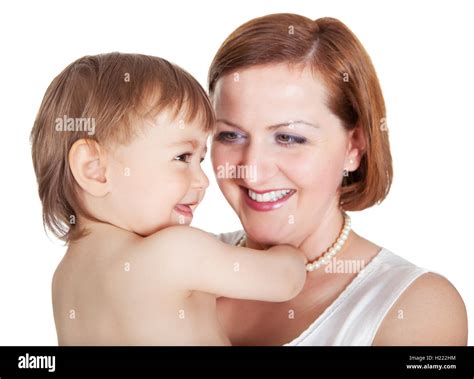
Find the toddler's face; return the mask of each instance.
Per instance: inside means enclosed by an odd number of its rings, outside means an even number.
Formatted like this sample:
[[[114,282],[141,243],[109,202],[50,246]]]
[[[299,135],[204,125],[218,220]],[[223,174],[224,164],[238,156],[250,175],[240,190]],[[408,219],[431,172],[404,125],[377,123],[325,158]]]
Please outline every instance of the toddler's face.
[[[202,199],[209,182],[201,167],[201,162],[206,152],[206,142],[208,135],[202,128],[198,120],[188,123],[172,118],[169,112],[162,112],[156,120],[143,128],[128,146],[119,146],[113,150],[109,164],[109,176],[111,187],[108,200],[114,212],[114,223],[118,226],[144,236],[148,235],[168,226],[180,224],[190,224],[195,209]]]

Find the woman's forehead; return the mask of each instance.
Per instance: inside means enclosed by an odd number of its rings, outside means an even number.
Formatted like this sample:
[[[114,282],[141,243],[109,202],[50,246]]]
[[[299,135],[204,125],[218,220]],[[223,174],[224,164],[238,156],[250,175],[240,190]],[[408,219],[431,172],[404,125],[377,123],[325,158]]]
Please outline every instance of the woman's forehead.
[[[255,66],[231,73],[224,76],[218,80],[214,94],[214,99],[220,101],[225,100],[229,100],[242,102],[249,98],[253,101],[260,99],[259,103],[282,100],[283,101],[300,100],[311,96],[312,101],[324,100],[327,92],[324,84],[319,75],[315,74],[311,68],[307,67],[296,67],[285,64],[277,64],[275,65]]]
[[[309,70],[298,70],[282,64],[262,67],[253,67],[239,72],[238,81],[234,81],[232,74],[222,77],[217,83],[213,101],[217,117],[226,119],[231,122],[242,123],[253,121],[258,118],[262,124],[267,125],[301,119],[306,119],[310,122],[315,122],[318,117],[331,112],[326,105],[326,88],[320,79]]]

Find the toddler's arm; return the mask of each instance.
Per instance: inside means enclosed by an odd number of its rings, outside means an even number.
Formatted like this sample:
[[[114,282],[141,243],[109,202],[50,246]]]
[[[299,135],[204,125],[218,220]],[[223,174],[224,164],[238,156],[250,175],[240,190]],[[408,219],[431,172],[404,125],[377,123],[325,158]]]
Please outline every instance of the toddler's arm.
[[[167,271],[175,277],[178,285],[186,289],[210,293],[231,298],[248,299],[267,301],[286,301],[296,296],[302,289],[306,278],[305,257],[301,251],[289,245],[275,246],[267,250],[257,250],[225,244],[204,231],[188,226],[174,226],[162,230],[149,237],[145,238],[144,245],[147,250],[153,249],[160,254],[164,254],[166,261]]]

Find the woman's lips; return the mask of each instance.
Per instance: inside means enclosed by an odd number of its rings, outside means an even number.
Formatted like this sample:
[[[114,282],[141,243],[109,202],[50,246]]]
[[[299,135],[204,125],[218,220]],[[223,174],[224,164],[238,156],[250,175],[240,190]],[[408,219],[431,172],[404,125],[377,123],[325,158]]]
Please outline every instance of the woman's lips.
[[[193,217],[193,212],[190,206],[185,204],[179,204],[174,207],[174,209],[175,211],[180,214],[187,217]]]
[[[249,196],[248,191],[249,189],[244,187],[240,187],[245,201],[248,206],[254,210],[259,211],[269,211],[277,209],[283,206],[286,201],[297,191],[291,189],[290,192],[281,198],[275,201],[268,201],[260,202],[253,199]],[[264,195],[263,194],[275,191],[281,191],[276,189],[275,190],[261,191],[252,190],[253,192]]]

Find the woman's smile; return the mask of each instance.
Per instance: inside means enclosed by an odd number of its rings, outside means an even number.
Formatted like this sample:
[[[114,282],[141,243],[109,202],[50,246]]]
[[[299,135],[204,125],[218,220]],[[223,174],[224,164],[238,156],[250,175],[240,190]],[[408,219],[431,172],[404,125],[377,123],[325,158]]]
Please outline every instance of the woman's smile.
[[[269,211],[277,209],[283,206],[286,202],[297,190],[291,189],[280,189],[260,190],[252,189],[240,186],[244,200],[247,205],[254,210],[259,211]]]

